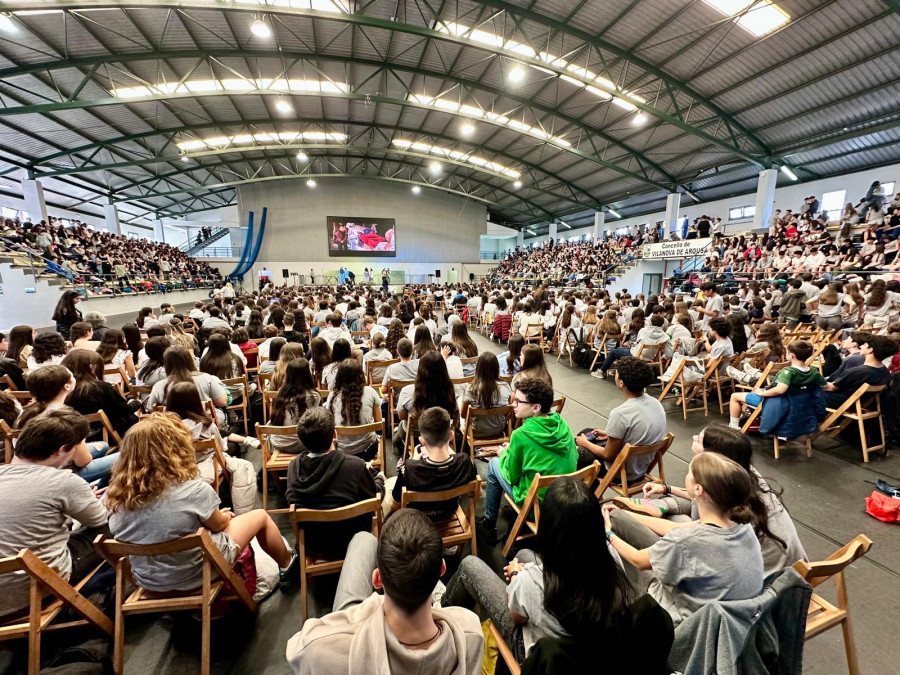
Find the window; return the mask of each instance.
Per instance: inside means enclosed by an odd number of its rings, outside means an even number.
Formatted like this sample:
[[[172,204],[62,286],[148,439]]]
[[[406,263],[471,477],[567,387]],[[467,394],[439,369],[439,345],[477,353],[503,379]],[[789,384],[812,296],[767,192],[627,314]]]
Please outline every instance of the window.
[[[751,205],[749,206],[734,207],[729,209],[729,216],[728,214],[729,221],[752,219],[755,215],[755,206]]]
[[[0,213],[4,219],[9,219],[14,220],[18,214],[18,210],[7,207],[0,207]]]
[[[705,3],[713,7],[726,16],[737,16],[735,22],[740,26],[757,37],[763,36],[788,22],[790,18],[788,14],[769,0],[704,0]]]
[[[820,210],[824,213],[831,219],[839,219],[843,211],[846,197],[846,190],[841,190],[824,193],[821,202]]]
[[[889,182],[887,183],[882,183],[881,186],[884,192],[884,196],[886,201],[891,201],[894,195],[894,190],[895,182]]]

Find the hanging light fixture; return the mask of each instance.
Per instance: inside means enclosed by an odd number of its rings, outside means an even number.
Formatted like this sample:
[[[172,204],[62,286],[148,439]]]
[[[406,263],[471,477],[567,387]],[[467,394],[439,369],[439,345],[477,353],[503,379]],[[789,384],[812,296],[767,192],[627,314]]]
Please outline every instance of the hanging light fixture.
[[[250,25],[250,31],[256,36],[260,38],[267,39],[272,36],[272,31],[268,24],[262,18],[258,18]]]

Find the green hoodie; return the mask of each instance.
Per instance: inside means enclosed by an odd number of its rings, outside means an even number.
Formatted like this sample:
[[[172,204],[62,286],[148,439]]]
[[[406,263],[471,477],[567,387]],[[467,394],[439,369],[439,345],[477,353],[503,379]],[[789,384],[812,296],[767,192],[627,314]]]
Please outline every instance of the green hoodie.
[[[557,412],[548,415],[527,418],[521,427],[513,432],[508,448],[499,456],[499,467],[502,475],[513,487],[513,498],[518,505],[523,503],[535,474],[539,473],[543,476],[566,474],[576,470],[578,456],[573,436],[567,424]],[[542,500],[546,490],[542,490],[538,497]]]

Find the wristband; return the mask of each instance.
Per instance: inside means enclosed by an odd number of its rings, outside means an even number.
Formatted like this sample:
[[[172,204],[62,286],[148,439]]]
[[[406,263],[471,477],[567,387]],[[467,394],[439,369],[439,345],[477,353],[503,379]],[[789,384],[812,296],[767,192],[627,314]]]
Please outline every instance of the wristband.
[[[612,536],[616,533],[613,532],[613,530],[606,530],[605,536],[606,534],[606,540],[609,541],[611,537]]]
[[[667,484],[663,484],[665,489],[665,496],[667,496],[671,495],[671,489]]]

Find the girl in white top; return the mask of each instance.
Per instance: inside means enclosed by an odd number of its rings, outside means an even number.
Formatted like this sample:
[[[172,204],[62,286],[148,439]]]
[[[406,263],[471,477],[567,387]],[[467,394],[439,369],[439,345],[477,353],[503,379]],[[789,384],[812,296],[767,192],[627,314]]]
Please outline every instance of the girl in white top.
[[[116,329],[109,329],[104,335],[96,351],[102,358],[105,366],[113,366],[121,368],[133,382],[136,374],[133,357],[127,346],[123,331]],[[104,374],[104,381],[116,386],[122,383],[122,377],[118,373]]]

